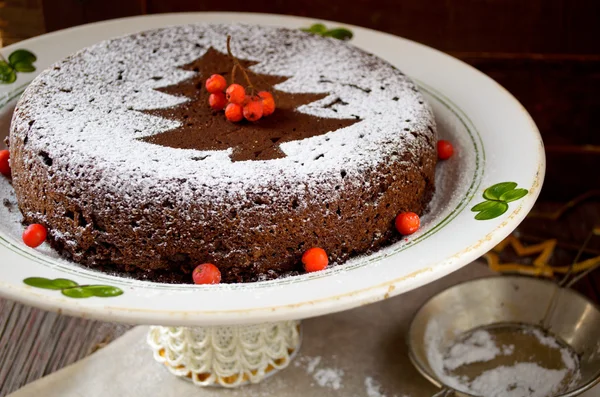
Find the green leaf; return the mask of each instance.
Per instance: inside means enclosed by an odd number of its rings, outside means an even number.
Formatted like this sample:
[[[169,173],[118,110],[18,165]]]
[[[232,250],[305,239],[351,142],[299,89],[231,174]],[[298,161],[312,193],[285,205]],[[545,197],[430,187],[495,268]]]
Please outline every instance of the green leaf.
[[[475,217],[476,220],[487,220],[495,218],[505,213],[508,209],[508,204],[501,202],[492,202],[494,205],[478,213]]]
[[[54,290],[58,290],[62,289],[62,287],[54,283],[55,280],[47,279],[49,278],[37,277],[32,277],[22,280],[25,284],[33,287]]]
[[[472,207],[471,211],[476,212],[482,211],[490,208],[495,206],[496,202],[497,201],[484,201]]]
[[[21,61],[14,64],[13,63],[14,69],[18,72],[23,72],[27,73],[35,71],[37,69],[32,64],[24,61]]]
[[[62,294],[68,297],[75,298],[88,298],[94,296],[94,293],[84,287],[76,287],[74,288],[70,288],[64,289],[62,290]]]
[[[56,279],[52,280],[53,284],[63,289],[65,288],[69,288],[78,286],[78,283],[74,281],[68,279],[58,278],[60,279]]]
[[[13,69],[11,65],[4,61],[0,61],[0,84],[9,84],[15,81],[17,77],[16,74],[15,70]]]
[[[71,280],[59,278],[57,279],[50,279],[39,277],[31,277],[22,281],[26,284],[34,287],[55,290],[74,287],[78,285],[77,283]]]
[[[500,200],[500,196],[505,193],[516,188],[518,183],[512,182],[502,182],[504,183],[499,183],[492,186],[486,189],[483,194],[483,197],[489,200]]]
[[[341,40],[349,40],[353,37],[353,33],[349,30],[344,28],[335,28],[337,29],[333,29],[326,31],[323,35],[323,36],[330,37]]]
[[[324,25],[320,23],[316,23],[307,28],[301,28],[302,31],[315,34],[323,34],[327,29]]]
[[[24,62],[30,64],[31,64],[37,60],[36,56],[31,52],[22,48],[11,53],[8,58],[9,63],[14,66],[18,63]]]
[[[309,33],[321,34],[325,33],[327,30],[326,26],[324,24],[320,23],[316,23],[312,25],[305,31],[311,32]]]
[[[0,73],[7,73],[13,70],[12,66],[8,63],[6,61],[0,60]]]
[[[99,297],[113,297],[118,296],[123,294],[123,291],[119,288],[111,286],[103,285],[91,285],[82,287],[87,291],[90,291],[94,296]]]
[[[526,189],[521,188],[517,189],[514,189],[506,192],[501,195],[499,199],[505,202],[510,202],[515,201],[523,197],[528,194],[528,190]]]

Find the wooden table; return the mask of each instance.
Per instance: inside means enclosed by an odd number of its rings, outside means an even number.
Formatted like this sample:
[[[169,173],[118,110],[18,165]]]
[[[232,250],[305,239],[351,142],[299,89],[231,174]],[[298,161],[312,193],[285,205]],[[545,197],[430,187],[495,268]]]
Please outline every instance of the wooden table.
[[[548,161],[546,181],[533,216],[528,217],[518,229],[517,234],[525,245],[556,238],[558,244],[550,261],[550,265],[564,265],[573,261],[578,249],[591,229],[600,225],[600,136],[596,114],[600,106],[600,27],[596,20],[600,12],[600,2],[593,0],[572,1],[566,0],[508,0],[504,2],[485,2],[470,0],[460,2],[409,0],[401,3],[387,0],[353,2],[334,0],[324,3],[305,0],[294,2],[253,2],[230,0],[220,6],[233,10],[307,15],[361,25],[408,37],[443,50],[462,59],[495,79],[515,95],[532,115],[543,135]],[[0,397],[46,374],[50,373],[83,357],[127,330],[127,326],[72,318],[37,310],[0,299]],[[184,0],[0,0],[0,29],[5,45],[43,32],[107,18],[167,11],[212,10],[210,3]],[[583,293],[600,303],[600,272],[596,271],[575,286]],[[519,256],[508,248],[500,254],[501,260],[531,263],[531,256]],[[595,237],[583,255],[583,259],[600,256],[600,237]]]
[[[131,327],[126,325],[94,321],[65,316],[36,309],[0,298],[0,397],[7,395],[28,383],[47,375],[84,357],[125,332]]]

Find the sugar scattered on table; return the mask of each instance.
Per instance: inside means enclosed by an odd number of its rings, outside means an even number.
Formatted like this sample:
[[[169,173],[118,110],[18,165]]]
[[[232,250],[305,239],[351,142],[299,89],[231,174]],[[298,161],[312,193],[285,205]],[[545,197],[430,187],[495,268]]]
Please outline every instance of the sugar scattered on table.
[[[344,371],[340,369],[330,368],[323,368],[316,371],[313,377],[319,386],[324,387],[329,387],[335,390],[341,389],[342,385],[342,380],[344,373]]]
[[[368,375],[365,379],[364,383],[367,395],[366,397],[387,397],[389,396],[383,393],[381,384],[373,378]],[[389,397],[411,397],[405,394],[399,395],[395,394]]]
[[[312,374],[315,370],[315,369],[319,364],[321,360],[321,358],[322,357],[318,356],[313,358],[308,362],[307,366],[306,371],[308,374]]]

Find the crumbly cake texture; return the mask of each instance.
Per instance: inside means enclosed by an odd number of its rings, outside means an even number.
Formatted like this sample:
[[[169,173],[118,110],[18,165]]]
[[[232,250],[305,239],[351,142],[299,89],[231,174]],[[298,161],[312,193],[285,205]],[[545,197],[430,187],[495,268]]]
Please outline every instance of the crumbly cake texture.
[[[220,267],[224,282],[246,282],[301,270],[300,256],[313,245],[326,249],[332,263],[341,263],[352,256],[369,252],[399,239],[392,225],[396,214],[403,211],[423,213],[433,193],[437,138],[433,113],[413,82],[389,64],[346,43],[293,30],[249,25],[216,25],[200,24],[160,29],[106,41],[80,51],[40,74],[25,91],[15,110],[9,138],[13,183],[21,212],[28,223],[38,222],[48,226],[50,243],[73,261],[106,271],[118,271],[140,278],[168,282],[191,282],[191,272],[198,263],[211,262]],[[199,151],[151,144],[142,139],[178,128],[182,122],[149,114],[148,109],[175,107],[190,99],[156,90],[194,77],[197,73],[179,68],[201,57],[211,48],[225,54],[226,36],[232,34],[234,55],[257,63],[249,68],[258,73],[290,77],[275,87],[279,91],[298,93],[325,93],[325,98],[298,107],[295,111],[325,119],[359,119],[356,123],[331,132],[279,145],[286,157],[269,160],[231,161],[232,149]]]

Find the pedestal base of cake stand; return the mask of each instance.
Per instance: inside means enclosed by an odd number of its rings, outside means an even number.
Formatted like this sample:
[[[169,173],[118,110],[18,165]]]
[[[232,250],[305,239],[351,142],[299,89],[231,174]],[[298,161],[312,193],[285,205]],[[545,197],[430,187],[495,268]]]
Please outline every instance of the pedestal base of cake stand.
[[[301,339],[300,321],[286,321],[282,322],[254,325],[202,327],[170,327],[156,326],[150,327],[147,340],[153,351],[155,360],[166,365],[171,374],[189,379],[198,386],[219,386],[232,388],[251,383],[257,383],[269,376],[288,366],[300,347]]]

